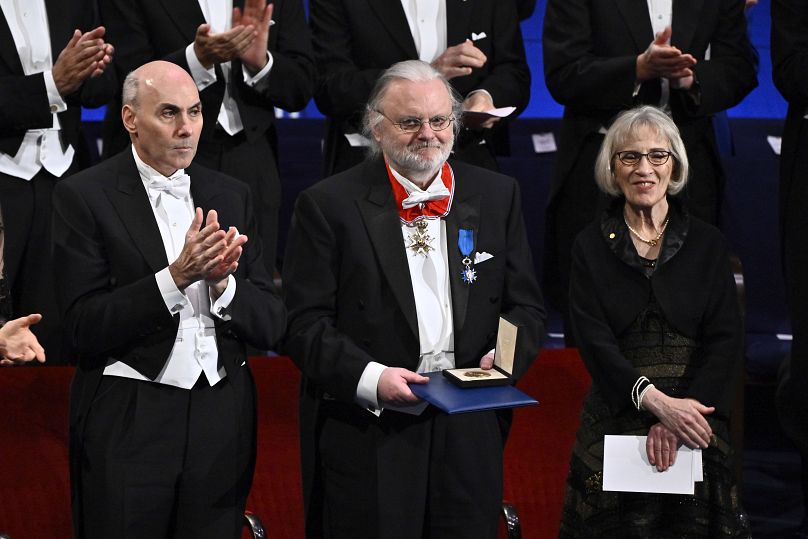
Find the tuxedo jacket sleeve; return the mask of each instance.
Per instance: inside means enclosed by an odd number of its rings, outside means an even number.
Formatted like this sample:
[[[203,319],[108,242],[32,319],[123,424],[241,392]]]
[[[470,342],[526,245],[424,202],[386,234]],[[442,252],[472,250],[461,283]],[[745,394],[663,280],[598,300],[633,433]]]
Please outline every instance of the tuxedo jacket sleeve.
[[[0,101],[3,105],[0,109],[0,151],[15,156],[27,129],[51,128],[53,122],[43,74],[25,75],[10,30],[4,17],[0,17]],[[90,0],[73,0],[69,1],[47,0],[46,5],[52,60],[55,64],[59,55],[70,39],[75,28],[85,32],[91,30],[98,25],[98,16]],[[78,141],[78,130],[80,118],[80,106],[97,107],[106,103],[114,93],[116,83],[110,68],[101,76],[89,79],[75,92],[63,97],[69,108],[58,115],[65,141],[75,146]]]
[[[545,75],[548,88],[555,99],[564,106],[608,119],[617,112],[643,102],[644,95],[656,81],[645,82],[639,95],[635,99],[636,59],[654,39],[646,3],[629,0],[609,0],[598,2],[583,0],[550,0],[545,14],[543,36]],[[753,50],[746,34],[746,23],[743,0],[718,0],[711,2],[691,0],[673,2],[672,45],[694,56],[698,62],[693,69],[700,86],[698,100],[690,99],[683,90],[671,90],[671,102],[676,114],[695,116],[709,115],[735,105],[757,85]],[[710,59],[704,59],[709,45]]]
[[[238,106],[248,139],[264,135],[274,121],[274,106],[295,112],[304,108],[310,99],[314,88],[314,66],[309,33],[301,0],[274,0],[273,24],[270,28],[268,48],[274,60],[270,73],[252,88],[242,81],[242,64],[236,60],[232,62],[233,84],[231,94]],[[103,21],[108,28],[109,40],[116,48],[115,65],[121,81],[129,72],[152,60],[163,59],[175,63],[189,71],[184,49],[194,41],[197,28],[206,21],[196,0],[101,0],[99,4]],[[225,84],[221,71],[217,66],[216,71],[218,80],[200,92],[205,120],[204,138],[212,134],[224,96]],[[243,0],[234,0],[234,7],[243,6]]]
[[[361,115],[371,91],[381,73],[394,63],[419,58],[401,2],[378,2],[371,0],[310,0],[310,20],[317,63],[320,67],[319,84],[315,99],[321,112],[332,119],[345,120]],[[473,33],[487,35],[473,43],[489,58],[486,65],[467,76],[451,79],[451,84],[464,97],[474,89],[484,89],[490,92],[496,106],[515,106],[521,111],[526,107],[530,96],[530,76],[514,3],[491,0],[447,0],[447,46],[459,45]]]
[[[68,335],[83,368],[101,368],[110,357],[123,361],[148,377],[154,378],[168,357],[176,337],[178,318],[169,314],[153,276],[168,265],[164,248],[149,202],[135,167],[131,152],[128,148],[121,154],[60,183],[54,193],[54,257],[60,262],[57,282]],[[206,210],[217,209],[222,227],[235,226],[249,237],[235,274],[236,294],[230,306],[232,320],[225,322],[215,318],[220,356],[226,366],[244,357],[243,342],[264,350],[273,348],[285,330],[285,311],[262,264],[260,240],[257,235],[248,188],[243,184],[216,172],[192,165],[186,170],[191,177],[194,204]]]
[[[571,318],[582,358],[596,385],[611,408],[616,411],[632,406],[631,395],[632,387],[640,375],[620,350],[618,338],[636,318],[647,304],[651,293],[656,298],[667,321],[683,334],[698,341],[701,348],[702,360],[686,394],[707,406],[716,406],[720,414],[728,415],[734,383],[729,382],[737,371],[737,363],[742,360],[742,324],[735,284],[724,239],[715,228],[691,218],[691,228],[680,250],[669,260],[661,264],[650,279],[618,258],[607,245],[598,222],[592,224],[579,235],[573,248],[570,281]]]

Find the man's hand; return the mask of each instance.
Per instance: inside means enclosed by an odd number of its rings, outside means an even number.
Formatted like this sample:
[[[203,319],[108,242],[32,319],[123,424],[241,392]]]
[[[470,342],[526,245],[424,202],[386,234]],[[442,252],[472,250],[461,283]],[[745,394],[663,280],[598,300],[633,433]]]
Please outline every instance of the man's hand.
[[[210,24],[202,24],[197,28],[194,44],[194,53],[204,68],[209,69],[216,64],[223,63],[234,59],[253,42],[255,35],[255,30],[254,26],[235,25],[229,30],[217,33],[212,32]]]
[[[92,30],[83,34],[80,30],[76,29],[71,38],[54,63],[52,70],[52,75],[58,91],[61,96],[66,96],[76,91],[86,79],[100,75],[111,62],[114,48],[102,40],[106,30],[102,25]]]
[[[707,448],[711,440],[712,430],[704,416],[713,413],[716,408],[705,406],[694,399],[669,397],[654,387],[648,390],[642,401],[642,406],[657,417],[663,425],[669,429],[677,438],[691,448]]]
[[[429,379],[411,371],[403,368],[388,367],[383,370],[378,382],[377,391],[377,395],[380,405],[386,403],[401,406],[409,405],[419,403],[420,399],[412,393],[407,384],[412,383],[424,384],[428,383]]]
[[[472,42],[468,39],[462,43],[448,48],[430,64],[443,75],[448,80],[456,77],[470,75],[473,68],[480,68],[485,65],[487,58],[481,50],[474,46]]]
[[[178,257],[169,267],[170,274],[180,291],[184,291],[189,285],[205,278],[215,270],[224,260],[223,253],[227,250],[224,242],[226,235],[220,228],[215,210],[210,210],[207,216],[205,226],[200,229],[202,225],[202,208],[196,208],[195,216],[186,234],[184,246]]]
[[[495,352],[492,350],[483,356],[480,361],[479,367],[484,370],[489,370],[493,367],[495,358]]]
[[[250,44],[240,52],[239,58],[250,73],[255,74],[265,67],[268,61],[267,52],[269,37],[269,29],[271,24],[273,11],[273,4],[267,4],[266,0],[246,0],[244,5],[243,12],[237,7],[233,9],[233,25],[251,26],[255,29],[253,34],[254,38]]]
[[[462,107],[464,111],[483,112],[491,110],[495,107],[492,99],[489,93],[485,91],[480,91],[469,94],[463,102]],[[463,122],[464,126],[474,129],[484,129],[491,128],[501,118],[497,117],[492,117],[481,121],[475,118],[469,117],[464,117]]]
[[[646,451],[650,463],[655,466],[659,472],[664,472],[675,463],[678,448],[680,443],[675,434],[661,423],[656,423],[650,428],[646,442]]]
[[[696,60],[691,54],[684,54],[677,48],[669,45],[672,29],[669,25],[662,31],[655,35],[655,39],[646,50],[637,57],[636,66],[636,79],[641,82],[662,77],[672,79],[678,79],[692,77],[693,72],[690,68],[696,64]]]
[[[213,287],[217,297],[223,293],[226,287],[228,276],[236,271],[240,257],[242,253],[242,247],[248,240],[247,236],[243,235],[239,235],[236,227],[230,227],[224,239],[224,249],[221,255],[221,261],[204,277],[209,286]]]
[[[43,318],[40,314],[30,314],[30,315],[12,320],[0,327],[0,365],[5,366],[22,364],[36,359],[40,363],[45,362],[45,351],[29,328]]]

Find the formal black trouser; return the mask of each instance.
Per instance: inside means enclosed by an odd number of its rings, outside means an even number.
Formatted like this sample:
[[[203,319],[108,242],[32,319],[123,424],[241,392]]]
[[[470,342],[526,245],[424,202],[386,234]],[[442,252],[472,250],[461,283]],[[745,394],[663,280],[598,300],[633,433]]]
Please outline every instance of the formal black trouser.
[[[379,419],[355,405],[324,401],[321,409],[322,419],[318,442],[323,495],[322,536],[326,538],[365,539],[443,539],[447,538],[492,539],[496,537],[502,494],[502,438],[496,415],[492,412],[447,415],[430,408],[418,417],[385,410]]]
[[[195,162],[233,177],[249,185],[252,193],[255,219],[261,239],[263,258],[267,271],[272,275],[277,263],[277,251],[278,217],[281,200],[281,187],[275,153],[267,137],[261,136],[252,142],[248,141],[243,131],[231,137],[217,126],[211,139],[200,140]]]
[[[82,437],[80,484],[83,539],[240,539],[244,509],[253,474],[255,443],[255,402],[253,381],[246,366],[211,387],[203,375],[192,390],[112,376],[103,376],[89,412]]]
[[[62,323],[54,283],[54,267],[51,244],[51,199],[54,186],[58,179],[43,169],[29,181],[0,173],[0,204],[2,208],[5,231],[4,261],[7,284],[11,294],[11,309],[13,318],[35,313],[43,314],[43,320],[31,329],[44,347],[49,365],[65,363],[71,358],[63,357],[62,348]]]

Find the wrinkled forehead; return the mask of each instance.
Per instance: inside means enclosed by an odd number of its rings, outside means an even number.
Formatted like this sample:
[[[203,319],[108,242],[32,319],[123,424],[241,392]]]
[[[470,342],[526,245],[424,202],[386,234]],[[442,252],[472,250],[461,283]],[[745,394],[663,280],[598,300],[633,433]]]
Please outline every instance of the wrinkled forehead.
[[[438,79],[427,81],[415,81],[399,80],[392,82],[383,96],[381,102],[384,112],[390,117],[410,117],[427,118],[437,115],[449,115],[452,111],[452,102],[448,90],[442,81]]]
[[[197,104],[200,100],[198,91],[192,79],[184,77],[152,75],[141,79],[140,84],[139,93],[143,102],[152,104],[159,103],[166,103],[174,105],[182,109],[189,108]]]

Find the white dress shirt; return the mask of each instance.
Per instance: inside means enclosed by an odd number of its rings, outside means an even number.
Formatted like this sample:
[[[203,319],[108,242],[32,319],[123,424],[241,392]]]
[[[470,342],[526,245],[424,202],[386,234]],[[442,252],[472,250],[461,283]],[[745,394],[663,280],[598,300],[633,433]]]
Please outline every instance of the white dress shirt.
[[[218,367],[218,351],[215,333],[214,316],[223,320],[229,320],[230,314],[228,309],[236,291],[236,280],[230,275],[224,293],[211,305],[209,288],[204,281],[198,281],[187,287],[183,293],[178,289],[167,267],[154,275],[167,309],[172,315],[179,314],[180,322],[174,346],[155,382],[186,389],[192,388],[202,372],[211,386],[226,376],[224,367]],[[184,246],[185,235],[193,220],[194,206],[190,193],[180,199],[149,186],[154,182],[161,180],[177,181],[184,176],[184,170],[180,169],[170,178],[166,178],[142,161],[133,146],[132,151],[158,226],[169,264],[176,260]],[[144,381],[149,380],[127,364],[111,358],[102,374],[125,377]]]
[[[415,300],[420,348],[419,362],[416,372],[421,373],[437,371],[455,367],[453,331],[453,313],[451,303],[450,276],[448,269],[448,257],[446,227],[444,219],[427,219],[427,233],[432,239],[431,244],[433,248],[426,256],[405,247]],[[378,380],[386,366],[377,362],[371,362],[364,370],[357,388],[356,401],[373,412],[380,410],[377,396]],[[391,171],[394,177],[404,188],[408,194],[421,191],[419,187],[405,178],[391,167]],[[405,246],[409,243],[408,238],[416,231],[414,226],[402,223],[401,228]],[[438,176],[425,191],[434,192],[443,188],[443,184]],[[416,406],[409,410],[418,413],[426,406],[421,406],[419,411]]]
[[[430,63],[443,53],[447,47],[447,21],[445,0],[400,0],[406,17],[420,60]]]
[[[29,181],[43,168],[56,177],[62,176],[72,163],[75,152],[71,145],[63,149],[60,137],[60,124],[56,113],[66,110],[67,106],[58,91],[52,75],[52,60],[50,35],[44,0],[0,0],[0,5],[14,41],[25,76],[43,73],[53,123],[49,128],[28,130],[16,155],[11,155],[0,152],[0,172]]]
[[[230,62],[219,64],[226,82],[224,98],[218,115],[217,122],[230,136],[234,135],[242,131],[244,127],[237,105],[230,92],[230,85],[233,75]],[[232,0],[198,0],[206,22],[211,26],[211,32],[224,32],[232,27]],[[186,59],[193,78],[200,92],[217,80],[214,65],[209,70],[202,66],[194,51],[193,42],[186,47]],[[264,79],[271,69],[273,64],[273,56],[267,51],[268,62],[256,75],[250,75],[246,68],[242,65],[242,73],[243,81],[249,86],[254,86]]]

